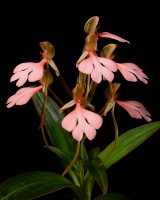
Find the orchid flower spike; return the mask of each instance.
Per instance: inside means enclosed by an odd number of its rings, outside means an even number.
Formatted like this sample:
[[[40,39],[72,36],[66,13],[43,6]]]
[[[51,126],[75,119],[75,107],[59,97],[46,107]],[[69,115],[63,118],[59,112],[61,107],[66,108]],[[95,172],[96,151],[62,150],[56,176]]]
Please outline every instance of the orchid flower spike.
[[[99,129],[101,126],[103,122],[103,118],[99,115],[91,111],[84,109],[81,105],[77,100],[75,109],[67,115],[65,116],[61,123],[63,128],[67,130],[68,132],[72,132],[72,135],[75,140],[80,141],[82,140],[84,133],[89,140],[93,140],[95,138],[96,134],[96,129]]]
[[[7,108],[10,108],[14,106],[15,105],[23,105],[27,103],[32,97],[34,94],[43,88],[43,85],[36,87],[27,87],[19,89],[15,94],[8,98],[7,103],[7,105],[8,103]]]
[[[46,62],[47,64],[48,59],[47,58],[43,58],[40,62],[36,63],[34,62],[30,62],[22,63],[16,66],[13,72],[14,73],[11,78],[10,81],[11,82],[15,81],[16,79],[17,81],[16,86],[20,87],[20,86],[24,85],[27,80],[30,82],[40,81],[43,76],[44,66]]]
[[[137,101],[131,101],[133,100],[125,101],[120,101],[116,99],[115,98],[115,102],[125,109],[129,114],[131,117],[139,119],[142,119],[142,117],[148,122],[152,121],[151,120],[151,116],[150,114],[143,105],[143,104]]]
[[[146,84],[148,83],[147,79],[149,79],[145,73],[143,73],[142,69],[139,68],[136,64],[132,63],[117,63],[117,67],[118,69],[126,80],[128,81],[135,82],[137,81],[137,78],[142,81],[142,82]]]
[[[87,74],[91,74],[91,77],[94,82],[99,83],[102,81],[102,77],[103,79],[104,80],[109,80],[107,81],[112,82],[114,78],[114,73],[112,73],[117,71],[117,66],[115,62],[110,59],[96,56],[93,52],[88,52],[89,57],[85,59],[79,63],[77,65],[80,72]]]

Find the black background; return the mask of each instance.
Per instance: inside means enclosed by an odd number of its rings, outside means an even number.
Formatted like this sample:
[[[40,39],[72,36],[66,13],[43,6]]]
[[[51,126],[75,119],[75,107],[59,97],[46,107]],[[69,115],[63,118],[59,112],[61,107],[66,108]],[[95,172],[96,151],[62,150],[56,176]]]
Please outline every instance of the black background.
[[[130,83],[126,81],[120,75],[116,81],[122,82],[120,93],[121,100],[135,100],[139,101],[145,105],[152,116],[152,121],[156,121],[160,119],[160,97],[159,86],[160,82],[159,73],[159,20],[158,7],[152,0],[152,4],[146,3],[142,5],[135,2],[122,2],[118,4],[115,2],[98,2],[95,4],[91,2],[87,4],[80,2],[75,3],[51,2],[46,1],[38,4],[27,3],[11,4],[1,6],[0,23],[0,37],[1,41],[0,56],[0,121],[1,128],[0,135],[0,183],[12,176],[25,172],[37,170],[50,171],[61,173],[62,169],[54,155],[45,149],[39,128],[39,118],[33,106],[32,101],[23,106],[15,106],[9,109],[6,108],[6,100],[18,90],[14,83],[8,83],[13,70],[16,65],[23,62],[39,62],[41,58],[40,51],[39,42],[44,41],[49,41],[54,45],[56,52],[54,60],[71,89],[75,86],[77,72],[75,64],[81,54],[84,44],[85,35],[83,29],[85,22],[91,17],[96,15],[100,18],[99,23],[101,31],[108,31],[129,40],[132,44],[121,43],[111,40],[103,39],[103,43],[99,47],[113,41],[118,44],[117,57],[116,55],[117,62],[132,62],[138,65],[149,77],[149,83],[146,85],[139,81],[135,83]],[[115,192],[124,194],[131,198],[131,200],[148,199],[157,199],[159,195],[159,184],[160,174],[159,172],[160,130],[144,143],[124,158],[114,165],[108,170],[109,186],[109,192]],[[120,133],[145,123],[147,121],[132,119],[127,112],[117,106],[116,115]],[[108,116],[104,120],[103,134],[98,134],[95,140],[91,142],[87,142],[88,148],[99,145],[102,149],[113,139],[111,121]],[[95,101],[97,111],[101,104],[101,97],[103,98],[102,90],[98,92],[99,98]],[[64,94],[62,88],[55,84],[54,88],[59,95]],[[63,200],[62,191],[56,193],[50,198],[55,199],[59,194]],[[94,193],[99,194],[100,190],[96,187]],[[41,199],[49,199],[49,197],[39,198]]]

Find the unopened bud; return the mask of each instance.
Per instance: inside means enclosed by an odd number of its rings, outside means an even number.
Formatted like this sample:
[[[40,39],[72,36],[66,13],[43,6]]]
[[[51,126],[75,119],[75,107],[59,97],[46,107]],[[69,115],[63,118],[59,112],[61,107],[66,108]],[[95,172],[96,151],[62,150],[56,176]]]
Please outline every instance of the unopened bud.
[[[47,58],[50,59],[52,59],[54,57],[55,53],[55,49],[53,45],[49,42],[47,41],[43,41],[45,42],[41,42],[39,43],[41,48],[42,48],[43,52],[42,55]]]
[[[99,17],[97,16],[93,16],[95,17],[92,17],[85,23],[84,30],[86,34],[95,33],[96,32],[96,28],[99,20]]]
[[[116,44],[109,44],[105,46],[104,46],[101,51],[100,53],[101,57],[107,58],[111,59],[114,58],[113,52],[114,52],[117,46]]]

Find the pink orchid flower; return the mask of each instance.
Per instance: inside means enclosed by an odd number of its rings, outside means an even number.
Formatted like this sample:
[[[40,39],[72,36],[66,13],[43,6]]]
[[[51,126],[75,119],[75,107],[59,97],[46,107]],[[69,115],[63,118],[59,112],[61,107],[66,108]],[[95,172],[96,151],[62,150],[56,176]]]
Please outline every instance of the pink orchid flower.
[[[143,82],[143,83],[147,84],[149,82],[145,79],[149,79],[145,73],[143,73],[143,72],[136,64],[132,63],[117,63],[117,67],[118,69],[126,80],[128,81],[135,82],[137,81],[137,78]]]
[[[143,105],[143,104],[137,101],[133,101],[131,100],[127,101],[123,101],[115,100],[115,102],[125,109],[129,114],[131,117],[139,119],[142,119],[142,117],[148,122],[152,121],[151,120],[151,116],[150,114]]]
[[[34,62],[30,62],[22,63],[16,66],[13,72],[14,73],[10,80],[10,82],[17,80],[18,80],[16,84],[16,86],[20,87],[21,86],[27,81],[27,78],[29,82],[34,82],[39,80],[43,77],[43,73],[44,65],[48,60],[47,58],[43,58],[40,62],[36,63]]]
[[[110,59],[96,56],[92,51],[88,52],[89,57],[85,59],[81,62],[77,64],[79,71],[80,71],[86,74],[91,74],[91,76],[92,80],[96,82],[96,83],[100,83],[103,77],[104,80],[108,80],[111,83],[114,78],[114,74],[113,72],[117,71],[117,66],[115,62]]]
[[[96,129],[99,129],[101,126],[103,122],[103,120],[101,116],[91,111],[84,109],[79,102],[75,104],[77,105],[76,106],[75,109],[66,116],[65,117],[62,121],[62,123],[61,123],[63,128],[70,132],[72,131],[72,135],[75,140],[80,141],[82,140],[83,136],[84,133],[89,140],[93,140],[96,135]]]
[[[15,105],[23,105],[27,103],[35,93],[42,89],[43,86],[41,85],[42,86],[34,87],[27,87],[19,89],[15,94],[8,98],[7,103],[7,105],[8,103],[7,108],[10,108],[14,106]]]
[[[96,35],[100,37],[106,38],[110,38],[116,40],[120,42],[126,42],[130,44],[130,42],[129,41],[122,38],[114,34],[108,32],[104,32],[100,33],[96,32]]]

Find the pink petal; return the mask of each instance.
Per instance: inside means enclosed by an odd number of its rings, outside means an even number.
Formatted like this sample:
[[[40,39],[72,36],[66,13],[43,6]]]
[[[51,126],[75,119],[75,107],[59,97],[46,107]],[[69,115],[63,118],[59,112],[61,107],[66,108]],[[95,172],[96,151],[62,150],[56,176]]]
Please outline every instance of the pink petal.
[[[140,102],[131,100],[125,101],[125,104],[128,105],[135,107],[140,107],[145,109],[144,105]]]
[[[99,61],[101,63],[106,67],[110,69],[111,71],[116,72],[117,70],[117,64],[113,61],[110,59],[105,58],[101,57],[97,57],[97,58]]]
[[[145,79],[148,79],[147,75],[142,72],[142,71],[138,66],[133,63],[117,63],[117,66],[119,70],[122,74],[126,80],[134,82],[137,81],[137,78],[146,84],[149,82]]]
[[[18,79],[26,73],[23,71],[19,71],[21,72],[18,72],[12,75],[10,79],[10,82],[12,82]]]
[[[102,125],[103,121],[102,117],[95,113],[84,109],[80,104],[79,102],[77,103],[76,104],[76,108],[63,119],[61,123],[63,128],[67,130],[68,131],[72,131],[72,135],[75,140],[80,141],[82,140],[83,136],[84,133],[88,139],[91,140],[96,136],[96,128],[98,129]]]
[[[78,141],[81,141],[83,137],[83,131],[82,126],[78,124],[74,129],[72,133],[73,138]]]
[[[107,68],[112,68],[113,70],[117,70],[116,64],[110,60],[105,58],[102,58],[95,56],[92,52],[89,54],[94,66],[95,66],[95,69],[92,71],[91,76],[91,77],[95,82],[100,83],[102,79],[102,74],[104,77],[104,78],[111,82],[113,80],[114,76],[114,74]],[[103,64],[108,64],[108,66],[104,66],[102,65]],[[102,63],[101,65],[101,63],[100,61],[102,61]]]
[[[84,116],[87,120],[90,125],[95,128],[98,129],[100,128],[103,122],[103,118],[99,115],[91,111],[84,109],[82,111]]]
[[[16,84],[16,86],[20,87],[21,86],[26,82],[28,78],[28,73],[27,75],[25,71],[20,71],[22,72],[19,72],[15,74],[11,77],[10,82],[15,81],[15,80],[19,79]]]
[[[25,93],[17,100],[16,105],[23,105],[27,103],[36,92],[37,92],[37,88],[32,88],[34,89],[27,90],[29,91]],[[42,88],[41,86],[38,90],[40,90]]]
[[[8,98],[7,103],[15,102],[13,103],[15,104],[17,100],[21,97],[22,94],[28,91],[28,87],[24,88],[22,88],[18,90],[15,94]],[[8,107],[8,106],[7,105],[7,107]]]
[[[143,70],[136,65],[137,64],[131,63],[122,63],[120,64],[124,65],[128,68],[133,69],[137,71],[141,71]]]
[[[39,67],[43,67],[44,65],[48,60],[49,59],[43,58],[40,62],[36,63],[37,62],[30,62],[22,63],[16,66],[14,69],[13,73],[16,73],[20,71],[23,71],[30,68],[37,68],[37,65]]]
[[[16,104],[17,105],[22,105],[27,103],[34,94],[42,88],[42,86],[40,86],[38,87],[33,88],[31,87],[22,88],[15,93],[15,94],[8,98],[7,103],[7,105],[8,103],[7,108],[10,108]]]
[[[81,106],[81,111],[78,111],[78,125],[76,129],[77,130],[81,131],[82,129],[84,134],[85,132],[86,137],[91,140],[95,137],[96,133],[96,130],[90,125],[88,123],[84,117],[83,114],[84,111],[82,111],[83,109]],[[79,135],[81,133],[80,131]],[[75,133],[74,136],[75,138]],[[81,139],[81,134],[80,137]]]
[[[94,139],[96,135],[96,131],[93,127],[86,123],[86,126],[83,127],[86,137],[90,140],[93,140]]]
[[[89,58],[88,58],[84,60],[79,64],[78,63],[78,67],[79,71],[80,71],[86,74],[91,74],[91,73],[93,69],[93,64]]]
[[[130,42],[129,41],[122,38],[114,34],[107,32],[103,32],[101,33],[97,33],[98,36],[101,37],[109,38],[114,39],[120,42],[126,42],[130,44]]]
[[[129,100],[131,101],[127,101],[124,103],[129,104],[127,105],[131,107],[132,105],[132,108],[138,111],[146,120],[147,121],[151,121],[151,115],[150,114],[146,109],[143,104],[137,101],[133,101]]]
[[[27,80],[27,78],[30,82],[39,81],[43,76],[43,74],[44,64],[49,60],[44,58],[40,62],[36,63],[31,62],[25,63],[24,63],[17,65],[13,72],[14,72],[14,75],[11,77],[10,82],[14,81],[18,79],[18,80],[16,84],[19,87],[23,85]]]
[[[139,119],[142,119],[142,115],[136,110],[133,109],[129,107],[125,107],[121,105],[130,115],[131,117]]]
[[[43,68],[37,68],[36,70],[32,71],[29,75],[28,81],[30,82],[34,82],[38,80],[41,80],[43,76]]]
[[[32,62],[25,62],[27,63],[22,63],[18,65],[14,68],[13,73],[16,73],[20,71],[23,71],[31,67],[32,67],[38,63]]]
[[[77,115],[74,109],[72,112],[71,112],[66,116],[64,118],[61,123],[63,128],[67,130],[68,132],[72,131],[75,127],[77,123]]]
[[[139,109],[141,114],[146,121],[149,122],[152,120],[151,117],[150,113],[146,110],[139,108],[141,109]]]
[[[14,101],[10,102],[6,107],[9,108],[13,107],[15,104],[15,102]]]
[[[78,126],[80,126],[83,131],[87,137],[87,138],[91,140],[95,137],[96,133],[96,131],[89,123],[88,125],[88,120],[87,122],[83,114],[85,111],[84,111],[85,109],[81,107],[80,103],[77,103],[76,106],[77,115],[78,119]],[[80,130],[80,128],[78,129],[77,127],[76,131],[77,129]],[[80,137],[81,139],[81,136]]]
[[[147,75],[140,71],[137,71],[135,74],[139,80],[140,80],[144,83],[147,84],[148,82],[149,81],[145,80],[149,78],[146,76]]]
[[[96,83],[100,83],[102,79],[102,74],[95,68],[94,68],[91,74],[91,76],[92,80],[96,82]]]
[[[129,71],[124,65],[117,63],[118,70],[120,71],[123,76],[127,81],[136,82],[137,80],[136,76]]]
[[[112,82],[114,78],[114,74],[109,70],[105,67],[102,67],[101,70],[101,74],[103,75],[104,79],[110,81],[108,82]]]
[[[129,113],[131,117],[135,118],[140,119],[143,117],[145,120],[149,122],[150,120],[151,122],[151,116],[150,114],[146,109],[140,102],[134,101],[124,101],[124,102],[116,100],[116,104],[117,103],[121,106]]]

